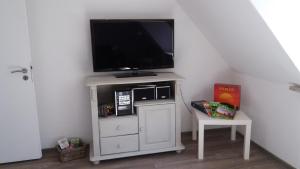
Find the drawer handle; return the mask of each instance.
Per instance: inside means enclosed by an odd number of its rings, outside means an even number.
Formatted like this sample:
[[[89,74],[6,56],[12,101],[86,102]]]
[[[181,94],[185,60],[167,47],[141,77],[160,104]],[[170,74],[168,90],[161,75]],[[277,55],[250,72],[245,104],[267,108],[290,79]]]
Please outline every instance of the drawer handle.
[[[117,124],[116,129],[116,130],[120,130],[121,129],[119,124],[118,126]]]
[[[117,144],[116,148],[117,147],[119,150],[121,148],[120,144]]]

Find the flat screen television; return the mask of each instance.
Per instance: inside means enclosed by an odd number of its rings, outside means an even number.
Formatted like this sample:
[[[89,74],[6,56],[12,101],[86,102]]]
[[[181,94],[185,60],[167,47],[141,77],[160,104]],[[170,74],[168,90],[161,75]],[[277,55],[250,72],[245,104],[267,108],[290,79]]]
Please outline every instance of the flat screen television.
[[[157,69],[166,68],[174,68],[174,19],[158,19],[136,20],[98,20],[90,20],[93,62],[93,68],[94,72],[112,71],[131,70]]]

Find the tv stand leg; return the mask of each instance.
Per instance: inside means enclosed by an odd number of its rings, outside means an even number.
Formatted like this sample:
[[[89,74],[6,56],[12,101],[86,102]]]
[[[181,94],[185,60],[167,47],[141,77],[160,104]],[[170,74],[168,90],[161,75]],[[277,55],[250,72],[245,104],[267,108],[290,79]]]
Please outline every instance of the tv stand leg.
[[[97,165],[101,162],[99,161],[93,161],[94,166],[95,165]]]

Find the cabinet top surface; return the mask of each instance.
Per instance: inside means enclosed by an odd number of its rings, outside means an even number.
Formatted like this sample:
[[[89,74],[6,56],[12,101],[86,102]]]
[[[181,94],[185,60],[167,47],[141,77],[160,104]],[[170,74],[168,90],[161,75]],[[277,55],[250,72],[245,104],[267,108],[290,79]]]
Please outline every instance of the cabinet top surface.
[[[166,100],[162,99],[164,100],[156,100],[140,101],[135,101],[134,106],[136,107],[145,106],[158,105],[171,104],[175,104],[175,100],[173,99],[164,99]]]
[[[86,81],[86,85],[90,87],[97,86],[105,85],[124,84],[143,83],[155,82],[168,81],[172,81],[183,80],[183,77],[180,76],[174,73],[168,72],[164,73],[157,73],[157,76],[150,76],[136,77],[118,78],[117,78],[113,75],[95,76],[88,77]]]

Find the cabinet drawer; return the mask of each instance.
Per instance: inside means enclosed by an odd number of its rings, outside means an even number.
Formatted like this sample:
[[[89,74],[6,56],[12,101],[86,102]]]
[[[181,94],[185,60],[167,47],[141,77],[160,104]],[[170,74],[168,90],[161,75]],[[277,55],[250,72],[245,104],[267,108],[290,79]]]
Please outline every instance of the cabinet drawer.
[[[101,138],[100,145],[101,143],[101,155],[113,154],[118,153],[130,152],[134,151],[138,151],[138,136],[137,134],[135,135],[130,135],[113,137]]]
[[[100,133],[100,137],[107,137],[125,135],[130,134],[134,134],[138,133],[138,120],[137,116],[119,116],[117,117],[105,118],[101,118],[99,121]]]

